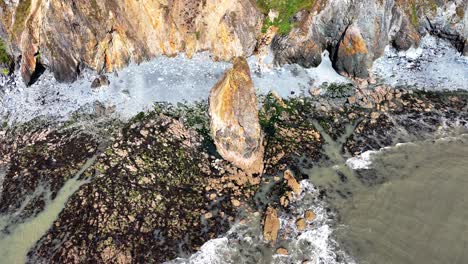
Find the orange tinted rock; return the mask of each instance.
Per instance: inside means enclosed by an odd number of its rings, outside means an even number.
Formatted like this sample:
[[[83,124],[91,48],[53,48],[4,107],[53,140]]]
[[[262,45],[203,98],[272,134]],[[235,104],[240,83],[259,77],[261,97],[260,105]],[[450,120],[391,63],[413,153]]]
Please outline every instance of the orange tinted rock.
[[[286,170],[284,173],[284,178],[287,184],[292,190],[296,195],[300,195],[302,191],[300,184],[296,179],[293,174],[290,170]]]
[[[261,173],[263,169],[263,157],[264,151],[263,144],[263,137],[259,121],[257,106],[257,100],[247,61],[243,58],[236,58],[232,69],[228,70],[222,78],[211,91],[209,99],[209,111],[211,119],[211,131],[215,144],[220,155],[225,159],[246,172],[251,173]]]
[[[307,222],[312,222],[314,219],[315,221],[316,215],[314,212],[310,211],[306,211],[305,214],[305,218]]]
[[[276,254],[285,255],[289,255],[289,253],[287,249],[282,247],[281,247],[276,250]]]
[[[265,213],[263,234],[264,238],[264,239],[270,242],[275,243],[277,238],[280,225],[280,222],[278,217],[278,213],[276,209],[271,207],[268,207]]]
[[[304,231],[307,225],[307,224],[304,218],[299,218],[298,220],[297,218],[296,224],[296,228],[300,231]]]

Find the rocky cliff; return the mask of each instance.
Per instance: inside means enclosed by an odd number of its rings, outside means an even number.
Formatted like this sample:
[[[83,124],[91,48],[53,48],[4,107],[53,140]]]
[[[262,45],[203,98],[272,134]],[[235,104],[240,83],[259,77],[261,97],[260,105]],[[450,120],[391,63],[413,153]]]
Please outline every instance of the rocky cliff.
[[[333,66],[340,74],[354,78],[361,78],[365,79],[369,77],[368,68],[372,66],[373,61],[382,55],[386,46],[390,44],[398,50],[407,50],[412,47],[417,47],[422,35],[431,34],[449,40],[458,50],[466,55],[468,51],[466,47],[468,34],[467,21],[467,2],[462,0],[449,1],[433,0],[383,0],[379,1],[371,0],[317,0],[309,10],[303,10],[291,18],[298,26],[287,34],[279,35],[274,38],[272,45],[277,63],[298,63],[307,67],[320,65],[321,59],[320,54],[325,50],[329,50],[332,58]]]
[[[385,47],[389,44],[402,51],[418,45],[421,35],[430,34],[449,40],[461,53],[468,54],[468,16],[466,0],[297,0],[286,2],[274,0],[150,0],[139,1],[117,0],[83,0],[79,1],[41,0],[0,0],[0,35],[8,48],[0,48],[0,55],[6,52],[15,56],[3,56],[3,67],[10,65],[6,62],[16,56],[24,81],[29,84],[40,66],[44,65],[51,70],[59,81],[74,81],[84,67],[100,71],[111,72],[133,62],[137,63],[161,54],[173,55],[183,51],[189,55],[201,51],[210,51],[217,59],[228,60],[237,56],[251,56],[257,48],[264,51],[264,37],[260,32],[278,32],[271,42],[276,64],[298,63],[306,67],[316,67],[321,61],[321,54],[325,49],[330,52],[334,68],[341,74],[354,78],[367,79],[374,60],[382,55]]]
[[[225,1],[221,0],[149,0],[139,1],[117,0],[91,0],[69,1],[54,0],[50,1],[38,0],[22,0],[18,1],[0,0],[0,36],[9,40],[11,53],[17,56],[21,55],[21,73],[26,83],[30,82],[38,61],[51,69],[59,81],[74,81],[83,67],[88,67],[95,70],[109,72],[122,67],[131,62],[137,63],[160,54],[173,55],[179,52],[186,52],[189,56],[195,52],[208,50],[221,59],[228,60],[235,56],[250,55],[255,47],[257,34],[261,25],[261,15],[250,0]]]

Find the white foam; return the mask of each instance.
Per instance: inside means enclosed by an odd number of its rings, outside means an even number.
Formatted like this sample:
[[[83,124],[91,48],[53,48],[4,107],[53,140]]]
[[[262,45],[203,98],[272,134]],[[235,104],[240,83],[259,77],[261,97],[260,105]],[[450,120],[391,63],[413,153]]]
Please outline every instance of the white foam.
[[[163,101],[172,103],[185,102],[190,102],[207,99],[209,92],[223,74],[231,65],[230,63],[213,61],[208,53],[199,53],[189,59],[183,54],[170,58],[162,56],[138,65],[133,64],[115,74],[109,74],[110,86],[93,90],[90,85],[97,75],[89,71],[85,71],[83,76],[77,81],[71,84],[56,83],[51,73],[47,71],[33,86],[26,87],[17,75],[15,85],[0,83],[0,118],[13,122],[25,122],[39,116],[53,117],[60,119],[65,119],[73,112],[79,109],[87,111],[93,111],[93,102],[98,101],[107,106],[115,106],[117,115],[125,119],[133,116],[139,112],[150,109],[154,103]],[[281,67],[274,67],[271,58],[260,63],[256,57],[249,58],[254,84],[258,92],[263,94],[275,89],[282,97],[287,97],[293,94],[298,95],[307,93],[311,85],[318,85],[324,82],[347,82],[346,78],[339,76],[333,69],[328,55],[325,52],[323,62],[318,68],[306,69],[296,65],[288,65]]]
[[[368,169],[371,167],[372,163],[372,156],[377,153],[379,152],[377,151],[366,151],[361,154],[354,157],[350,158],[346,161],[346,165],[350,168],[354,170],[363,169]]]
[[[229,250],[228,244],[229,240],[225,237],[219,238],[210,240],[203,245],[197,253],[190,257],[190,263],[195,264],[204,264],[208,263],[219,264],[223,263],[223,257],[225,253]]]
[[[353,261],[337,248],[337,244],[332,237],[333,231],[330,225],[332,221],[329,214],[322,203],[313,197],[318,196],[318,191],[307,179],[300,182],[303,192],[291,206],[295,207],[296,214],[280,211],[280,232],[279,236],[287,235],[288,239],[288,245],[286,246],[289,252],[288,256],[276,254],[273,254],[273,263],[301,263],[305,260],[320,260],[316,263],[334,264],[338,263],[337,258],[338,254],[345,257],[348,263],[353,263]],[[167,263],[213,263],[217,264],[232,263],[240,263],[257,261],[262,263],[265,261],[263,253],[259,254],[258,250],[267,247],[266,243],[262,238],[260,222],[260,216],[255,214],[242,223],[235,224],[227,233],[225,237],[213,239],[208,241],[201,247],[199,251],[187,258],[179,258]],[[305,231],[300,232],[296,227],[297,212],[302,213],[308,210],[312,211],[317,215],[312,224],[307,226]]]
[[[398,52],[391,47],[387,47],[383,56],[375,61],[372,70],[375,76],[383,79],[384,83],[394,86],[413,86],[416,88],[430,90],[449,90],[468,89],[468,59],[455,50],[451,44],[444,40],[438,39],[432,36],[426,36],[421,41],[420,48],[411,48],[405,52]]]

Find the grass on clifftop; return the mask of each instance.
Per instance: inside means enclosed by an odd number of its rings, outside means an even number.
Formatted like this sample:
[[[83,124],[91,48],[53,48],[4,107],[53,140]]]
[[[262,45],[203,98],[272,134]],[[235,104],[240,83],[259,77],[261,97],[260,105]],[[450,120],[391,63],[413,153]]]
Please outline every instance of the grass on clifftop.
[[[294,23],[290,20],[295,14],[301,10],[311,8],[314,4],[315,0],[256,0],[257,5],[260,11],[266,15],[262,31],[266,33],[266,29],[271,26],[275,26],[279,28],[279,34],[285,34],[289,33],[294,26]],[[274,21],[270,21],[268,14],[270,10],[276,10],[278,13],[278,17]]]
[[[1,38],[0,40],[0,74],[7,75],[9,74],[9,70],[5,68],[1,67],[2,64],[8,65],[10,62],[10,57],[7,51],[6,50],[6,46],[3,40]]]
[[[13,28],[13,34],[18,34],[24,29],[26,20],[29,14],[31,6],[31,0],[20,0],[20,1],[16,9],[15,18]]]
[[[8,54],[6,50],[6,46],[3,40],[1,38],[0,40],[0,64],[4,64],[8,63],[10,59]]]

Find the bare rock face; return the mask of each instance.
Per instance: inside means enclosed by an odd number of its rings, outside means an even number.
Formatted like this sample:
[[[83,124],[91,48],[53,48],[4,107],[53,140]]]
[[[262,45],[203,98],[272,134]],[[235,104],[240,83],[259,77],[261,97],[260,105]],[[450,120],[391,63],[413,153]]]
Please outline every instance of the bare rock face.
[[[468,38],[467,14],[468,4],[464,0],[446,1],[404,0],[384,0],[380,1],[370,0],[353,1],[331,0],[317,0],[309,10],[303,10],[294,16],[298,19],[297,26],[292,31],[284,35],[278,35],[273,39],[272,48],[276,62],[280,64],[291,63],[298,63],[305,67],[314,67],[321,63],[320,54],[325,50],[329,51],[333,66],[340,74],[353,78],[364,79],[369,77],[369,69],[375,60],[383,54],[386,46],[390,44],[398,50],[405,50],[419,45],[421,36],[428,34],[434,35],[449,41],[462,53],[466,53],[466,42]]]
[[[209,111],[211,119],[211,132],[218,151],[221,156],[246,172],[251,173],[261,173],[263,169],[263,159],[264,149],[262,144],[263,138],[259,121],[257,106],[257,100],[247,61],[243,58],[239,57],[234,59],[234,64],[232,69],[228,70],[222,78],[211,91],[209,99]]]
[[[28,80],[35,70],[37,53],[40,52],[41,63],[45,64],[53,71],[56,78],[61,81],[74,81],[82,68],[87,67],[99,71],[109,72],[123,67],[132,62],[138,63],[158,55],[174,55],[180,52],[185,52],[190,56],[195,52],[208,50],[222,60],[229,60],[234,57],[251,55],[256,45],[256,37],[261,28],[262,16],[257,10],[253,1],[247,0],[146,0],[140,1],[118,0],[69,1],[51,0],[26,0],[22,1],[0,1],[0,37],[11,40],[16,56],[22,55],[21,71],[24,79]]]
[[[368,77],[368,53],[367,45],[361,34],[359,28],[353,25],[347,28],[342,39],[340,41],[337,47],[336,55],[336,59],[334,61],[334,68],[342,75],[350,75],[351,77],[364,78]]]

